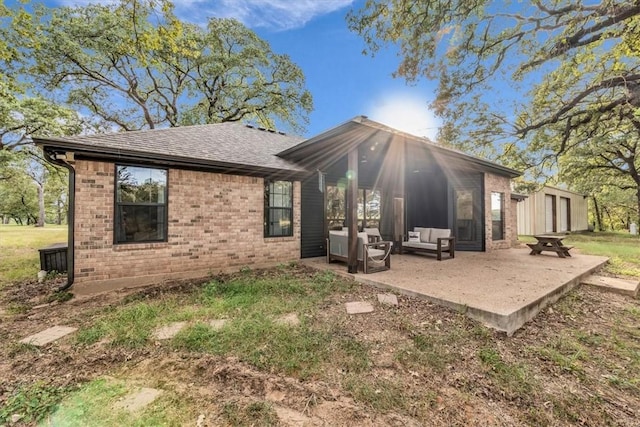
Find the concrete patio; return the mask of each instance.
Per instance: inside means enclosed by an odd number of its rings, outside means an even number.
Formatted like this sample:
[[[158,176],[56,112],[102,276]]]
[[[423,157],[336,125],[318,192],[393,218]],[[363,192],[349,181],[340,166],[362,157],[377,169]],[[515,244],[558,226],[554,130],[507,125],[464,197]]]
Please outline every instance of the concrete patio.
[[[506,249],[489,252],[457,252],[455,258],[438,261],[432,256],[416,254],[402,255],[392,255],[391,269],[373,274],[348,274],[344,262],[327,264],[325,258],[305,259],[304,263],[319,269],[327,269],[349,276],[362,283],[396,291],[403,294],[425,298],[437,304],[458,310],[487,325],[510,335],[535,316],[541,309],[554,302],[594,272],[600,269],[607,261],[606,257],[583,255],[574,250],[569,258],[560,258],[554,254],[530,256],[528,249]]]

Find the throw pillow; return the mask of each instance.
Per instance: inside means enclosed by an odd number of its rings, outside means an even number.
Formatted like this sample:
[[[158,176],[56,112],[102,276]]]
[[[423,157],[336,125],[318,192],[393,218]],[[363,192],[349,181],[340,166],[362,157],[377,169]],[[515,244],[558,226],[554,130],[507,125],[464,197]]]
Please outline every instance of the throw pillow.
[[[420,232],[413,231],[409,231],[408,234],[408,241],[411,242],[420,242]]]

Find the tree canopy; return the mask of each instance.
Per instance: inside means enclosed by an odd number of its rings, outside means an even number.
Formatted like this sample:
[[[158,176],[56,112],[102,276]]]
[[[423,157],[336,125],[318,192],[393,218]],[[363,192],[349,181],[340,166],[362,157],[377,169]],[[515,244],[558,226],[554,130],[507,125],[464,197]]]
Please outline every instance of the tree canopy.
[[[236,20],[211,18],[205,28],[181,21],[173,13],[173,3],[163,0],[122,0],[108,5],[92,4],[83,7],[37,8],[29,25],[32,36],[23,45],[33,59],[24,65],[23,74],[30,77],[35,86],[54,94],[69,105],[96,118],[101,126],[125,130],[246,120],[252,120],[265,127],[285,126],[298,131],[304,129],[312,104],[312,97],[306,89],[303,72],[287,56],[274,53],[266,42]]]
[[[445,120],[439,135],[441,142],[489,155],[518,168],[538,167],[538,171],[556,172],[560,156],[579,156],[596,142],[612,147],[610,155],[619,156],[612,163],[626,164],[628,178],[638,171],[638,164],[624,160],[628,153],[622,142],[635,144],[640,136],[640,1],[604,0],[597,2],[578,0],[511,2],[484,0],[368,0],[361,10],[350,13],[349,27],[363,36],[369,52],[374,53],[383,46],[393,45],[399,48],[400,62],[395,74],[410,81],[425,77],[439,82],[432,108]],[[635,184],[640,213],[640,181]],[[599,173],[601,166],[592,165],[589,173]]]

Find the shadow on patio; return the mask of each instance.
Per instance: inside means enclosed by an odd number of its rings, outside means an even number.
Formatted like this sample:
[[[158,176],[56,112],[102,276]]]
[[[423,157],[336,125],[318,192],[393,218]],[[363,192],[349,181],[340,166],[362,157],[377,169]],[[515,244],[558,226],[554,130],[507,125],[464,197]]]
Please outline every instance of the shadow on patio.
[[[608,261],[606,257],[583,255],[572,251],[572,257],[563,259],[553,255],[529,256],[529,249],[507,249],[488,252],[457,252],[455,258],[438,262],[432,255],[393,255],[390,270],[372,274],[347,274],[345,262],[327,264],[325,258],[314,258],[301,260],[306,264],[319,269],[329,269],[353,278],[359,282],[396,291],[403,294],[425,298],[437,304],[449,307],[460,311],[492,328],[512,334],[547,305],[552,303],[581,282],[586,277],[603,266]]]

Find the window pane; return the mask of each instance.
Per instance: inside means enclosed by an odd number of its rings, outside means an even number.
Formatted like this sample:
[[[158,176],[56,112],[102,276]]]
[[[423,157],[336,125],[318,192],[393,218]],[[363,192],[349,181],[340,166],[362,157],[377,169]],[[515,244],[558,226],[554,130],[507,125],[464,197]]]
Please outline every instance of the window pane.
[[[271,207],[292,207],[292,201],[291,192],[292,183],[288,181],[276,181],[271,183],[268,187],[269,195],[270,193],[269,202]]]
[[[128,203],[165,203],[166,182],[167,170],[130,166],[117,166],[117,201]]]
[[[291,209],[285,208],[270,208],[268,215],[268,236],[288,236],[293,234],[292,230]]]
[[[161,241],[165,239],[165,206],[161,205],[157,206],[135,205],[120,205],[117,210],[116,239],[117,243],[132,242],[157,241]]]
[[[504,193],[497,193],[491,192],[491,207],[492,229],[492,240],[504,240]]]
[[[346,192],[344,187],[326,185],[326,213],[329,229],[335,228],[343,226],[346,218],[345,194]]]
[[[493,220],[502,220],[502,193],[491,193],[491,214]]]
[[[368,190],[366,200],[366,214],[367,224],[380,220],[380,212],[381,194],[379,190],[371,191],[373,190]]]

